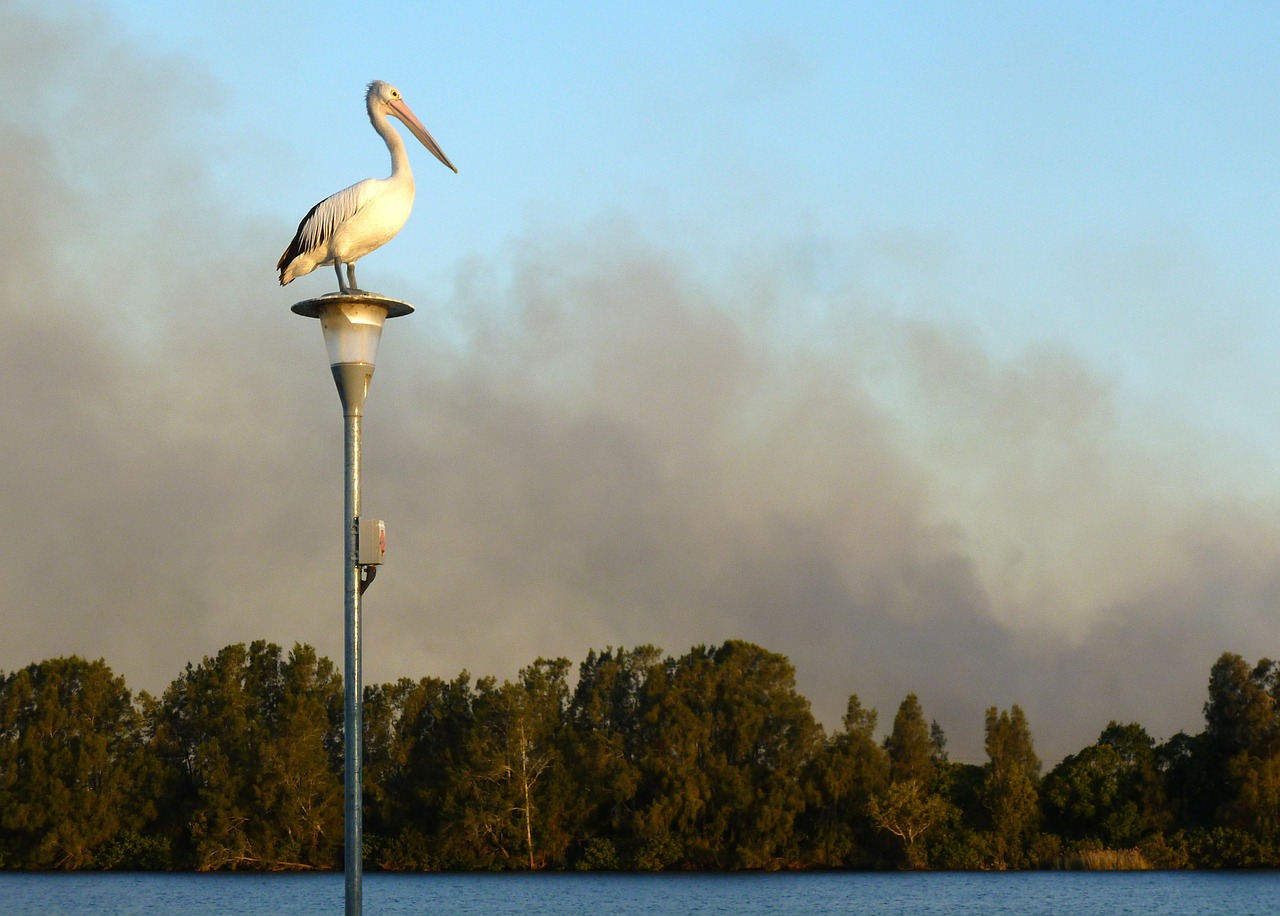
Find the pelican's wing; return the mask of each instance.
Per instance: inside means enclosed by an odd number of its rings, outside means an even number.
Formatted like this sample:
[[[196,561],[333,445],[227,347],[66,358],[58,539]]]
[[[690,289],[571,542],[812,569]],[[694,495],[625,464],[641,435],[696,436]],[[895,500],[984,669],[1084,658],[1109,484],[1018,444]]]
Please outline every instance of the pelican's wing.
[[[313,253],[317,260],[323,260],[321,253],[327,249],[331,238],[340,226],[360,210],[373,195],[376,185],[376,179],[366,179],[326,198],[312,207],[300,222],[295,235],[277,264],[277,270],[282,270],[298,256],[305,253]]]

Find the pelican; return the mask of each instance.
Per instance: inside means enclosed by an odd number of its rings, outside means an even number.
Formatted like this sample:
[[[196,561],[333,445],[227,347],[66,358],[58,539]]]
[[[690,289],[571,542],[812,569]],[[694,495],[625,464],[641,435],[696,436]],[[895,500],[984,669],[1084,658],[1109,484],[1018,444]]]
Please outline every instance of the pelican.
[[[313,206],[300,223],[294,238],[278,261],[279,283],[283,286],[323,265],[333,264],[341,293],[359,292],[354,273],[355,261],[383,245],[397,234],[409,217],[414,199],[415,186],[404,142],[388,120],[388,115],[398,118],[433,155],[457,174],[456,169],[427,130],[409,108],[396,88],[381,80],[368,85],[366,105],[372,126],[383,139],[391,156],[392,172],[387,179],[369,178],[334,194]],[[341,268],[346,265],[346,279]]]

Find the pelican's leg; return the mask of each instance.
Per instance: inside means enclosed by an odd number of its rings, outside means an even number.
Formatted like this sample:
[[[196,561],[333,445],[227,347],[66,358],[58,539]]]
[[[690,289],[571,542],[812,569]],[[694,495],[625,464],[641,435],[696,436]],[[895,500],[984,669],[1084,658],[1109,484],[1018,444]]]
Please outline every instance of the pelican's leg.
[[[336,273],[340,292],[348,292],[347,286],[344,282],[342,270],[342,266],[339,262],[335,261],[333,265]]]
[[[354,270],[354,262],[353,262],[346,265],[347,269],[348,291],[354,291],[358,293],[359,289],[356,282]]]

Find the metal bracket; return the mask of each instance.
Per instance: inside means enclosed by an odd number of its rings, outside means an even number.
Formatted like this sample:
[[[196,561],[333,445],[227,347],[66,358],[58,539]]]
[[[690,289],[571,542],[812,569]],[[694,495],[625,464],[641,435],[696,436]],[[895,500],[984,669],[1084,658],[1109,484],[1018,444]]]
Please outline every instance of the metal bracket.
[[[359,594],[362,596],[376,576],[378,566],[374,565],[362,565],[358,567],[360,571],[359,582]]]

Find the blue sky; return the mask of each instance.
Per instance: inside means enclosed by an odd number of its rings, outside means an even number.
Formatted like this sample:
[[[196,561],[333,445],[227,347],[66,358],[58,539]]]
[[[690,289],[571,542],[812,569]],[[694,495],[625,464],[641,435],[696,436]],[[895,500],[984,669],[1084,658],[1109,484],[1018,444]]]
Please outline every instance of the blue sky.
[[[963,320],[1004,354],[1044,339],[1068,342],[1149,394],[1173,393],[1204,411],[1238,413],[1241,424],[1275,425],[1276,416],[1258,391],[1278,337],[1273,298],[1280,201],[1272,175],[1280,121],[1280,66],[1271,52],[1280,33],[1280,13],[1266,5],[1032,3],[850,4],[483,4],[455,10],[389,2],[362,5],[197,3],[160,17],[151,4],[117,2],[106,13],[140,47],[181,57],[208,75],[218,127],[245,140],[213,161],[225,190],[271,219],[303,212],[314,198],[384,168],[379,144],[365,125],[358,98],[368,79],[386,78],[401,87],[462,170],[457,178],[422,162],[420,209],[403,244],[438,270],[530,231],[578,226],[602,214],[622,214],[647,238],[692,257],[711,276],[732,268],[735,255],[755,247],[809,248],[817,284],[845,282],[869,248],[908,241],[931,249],[931,268],[970,294],[938,304],[911,278],[887,283],[897,309]]]
[[[258,635],[342,655],[311,609],[327,592],[300,588],[341,544],[308,529],[330,439],[297,456],[335,409],[327,390],[242,439],[261,407],[210,402],[235,363],[236,321],[252,314],[267,389],[285,397],[294,367],[314,357],[286,307],[334,286],[327,268],[279,290],[272,267],[302,214],[319,198],[389,167],[361,105],[370,79],[394,82],[461,171],[455,176],[415,146],[416,211],[398,238],[360,263],[361,284],[418,304],[419,315],[388,333],[373,406],[386,411],[370,491],[391,505],[392,554],[435,558],[379,580],[387,617],[369,625],[371,678],[471,671],[508,676],[538,655],[580,657],[588,647],[653,642],[668,650],[742,636],[789,655],[821,718],[834,725],[854,689],[886,719],[912,689],[966,757],[980,756],[982,708],[1021,702],[1048,757],[1077,750],[1113,718],[1141,720],[1159,737],[1197,726],[1207,671],[1219,651],[1276,655],[1280,489],[1277,397],[1280,101],[1280,9],[1264,3],[592,4],[192,3],[158,15],[153,4],[118,0],[51,11],[5,3],[3,158],[12,213],[27,205],[44,230],[12,231],[6,308],[54,288],[58,307],[28,319],[50,345],[42,363],[75,377],[100,360],[95,409],[36,392],[34,408],[64,417],[66,439],[12,444],[11,467],[57,452],[67,464],[46,490],[60,523],[79,533],[155,485],[198,526],[181,527],[157,506],[135,536],[177,554],[142,596],[102,587],[111,557],[81,538],[57,587],[9,583],[7,600],[38,600],[63,626],[21,628],[0,667],[71,650],[106,658],[139,686],[162,687],[188,659]],[[152,405],[167,420],[110,430],[92,419],[142,409],[126,377],[170,371],[181,398]],[[268,573],[255,546],[222,536],[258,513],[284,556]],[[136,613],[165,638],[144,650],[103,622]],[[106,287],[132,301],[126,334],[101,320]],[[189,604],[200,625],[163,629],[167,613]],[[156,461],[143,485],[134,448]]]

